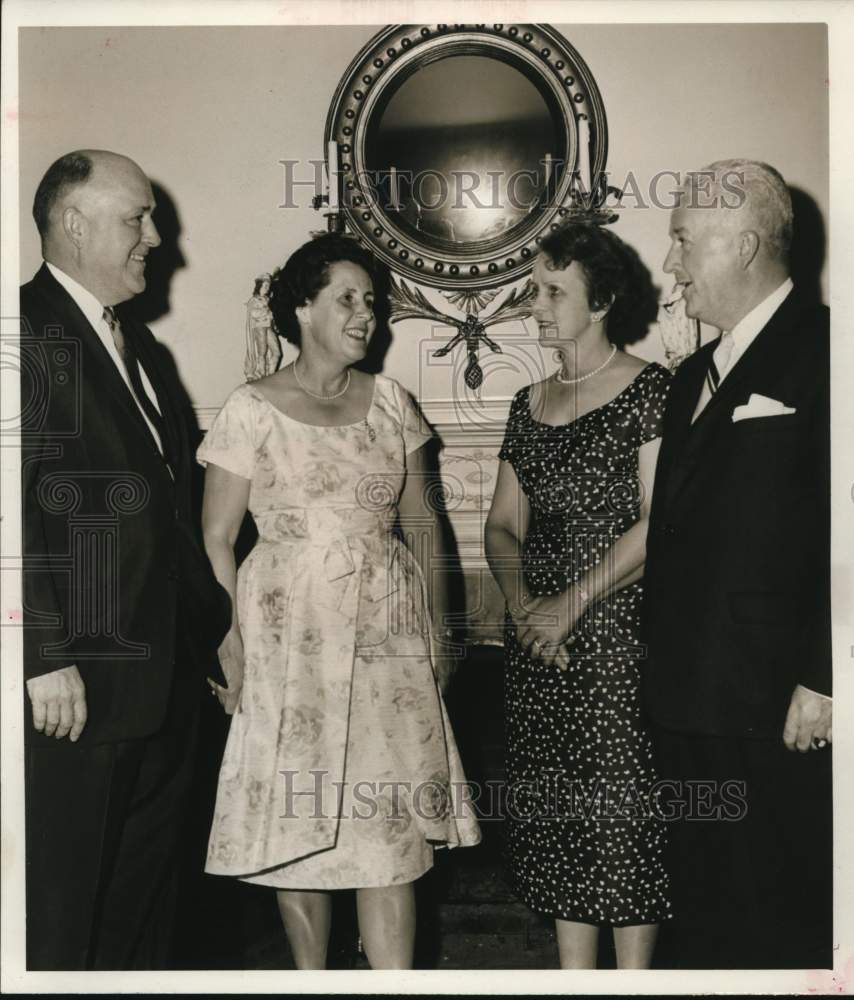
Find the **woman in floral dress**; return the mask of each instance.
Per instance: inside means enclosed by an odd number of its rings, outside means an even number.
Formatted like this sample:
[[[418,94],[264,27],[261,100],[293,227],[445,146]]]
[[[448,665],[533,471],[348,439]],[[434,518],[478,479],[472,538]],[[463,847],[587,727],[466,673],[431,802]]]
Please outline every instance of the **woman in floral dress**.
[[[616,236],[595,226],[570,225],[545,238],[533,275],[536,292],[533,309],[543,347],[555,348],[562,365],[553,376],[519,391],[511,406],[494,497],[486,528],[486,552],[508,605],[505,651],[509,854],[514,883],[520,897],[534,909],[555,918],[561,967],[591,968],[596,966],[599,927],[612,927],[619,968],[649,967],[659,922],[669,915],[669,884],[662,862],[665,829],[656,812],[651,741],[641,717],[640,678],[643,654],[639,626],[647,520],[669,373],[619,350],[609,337],[633,310],[632,255]]]
[[[203,519],[206,547],[219,580],[231,592],[236,618],[219,652],[228,687],[210,684],[227,711],[234,713],[222,764],[206,871],[275,887],[286,932],[299,969],[325,967],[333,889],[355,888],[361,937],[372,968],[411,968],[415,932],[414,881],[432,866],[434,847],[476,844],[479,834],[439,688],[447,673],[444,587],[432,566],[438,532],[424,445],[430,438],[406,392],[394,380],[357,371],[375,326],[370,259],[351,239],[325,235],[298,249],[271,283],[271,307],[278,332],[301,347],[297,360],[280,371],[233,391],[198,451],[207,468]],[[237,574],[233,545],[246,510],[250,510],[260,536]],[[401,532],[417,541],[411,551],[395,531],[399,514]]]

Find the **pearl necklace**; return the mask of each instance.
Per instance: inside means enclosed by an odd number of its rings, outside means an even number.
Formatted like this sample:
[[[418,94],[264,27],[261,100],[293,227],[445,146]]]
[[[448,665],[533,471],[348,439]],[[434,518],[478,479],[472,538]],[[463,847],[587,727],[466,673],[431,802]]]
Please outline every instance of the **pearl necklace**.
[[[612,345],[611,351],[608,357],[600,366],[584,375],[574,378],[570,378],[562,374],[562,371],[555,372],[554,379],[561,384],[576,384],[584,381],[594,376],[600,372],[612,361],[616,354],[617,350],[616,345]]]
[[[292,368],[295,379],[300,388],[308,395],[316,399],[325,400],[330,400],[338,398],[344,394],[349,387],[351,379],[351,372],[349,368],[347,370],[347,377],[343,388],[337,392],[332,394],[326,394],[316,393],[307,388],[303,383],[298,374],[296,362],[295,361]]]

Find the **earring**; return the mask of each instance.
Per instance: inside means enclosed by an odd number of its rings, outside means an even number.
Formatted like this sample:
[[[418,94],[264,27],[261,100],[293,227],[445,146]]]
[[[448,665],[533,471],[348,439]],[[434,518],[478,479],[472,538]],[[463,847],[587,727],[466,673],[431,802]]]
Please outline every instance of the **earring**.
[[[597,323],[601,322],[605,314],[598,312],[590,313],[592,322]]]

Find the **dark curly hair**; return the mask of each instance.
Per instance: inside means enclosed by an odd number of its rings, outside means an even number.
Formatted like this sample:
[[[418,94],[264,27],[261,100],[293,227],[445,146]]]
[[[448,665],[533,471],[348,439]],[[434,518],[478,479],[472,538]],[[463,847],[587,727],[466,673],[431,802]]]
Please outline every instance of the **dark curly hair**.
[[[54,206],[69,188],[82,184],[89,180],[93,167],[93,161],[85,152],[76,151],[63,155],[49,167],[39,184],[34,197],[32,212],[39,234],[43,238],[48,234],[50,227],[50,215]]]
[[[608,229],[589,223],[570,223],[550,233],[542,240],[541,247],[547,269],[564,270],[574,261],[580,265],[587,289],[588,304],[591,310],[608,309],[608,339],[619,346],[641,339],[657,316],[658,292],[652,282],[650,273],[634,250]]]
[[[342,261],[354,263],[365,270],[373,282],[375,278],[375,262],[373,257],[351,238],[335,234],[327,234],[311,240],[300,247],[292,254],[283,267],[273,274],[270,287],[269,302],[277,333],[299,347],[301,338],[300,326],[296,314],[296,308],[314,300],[318,293],[329,284],[329,272],[332,264]]]

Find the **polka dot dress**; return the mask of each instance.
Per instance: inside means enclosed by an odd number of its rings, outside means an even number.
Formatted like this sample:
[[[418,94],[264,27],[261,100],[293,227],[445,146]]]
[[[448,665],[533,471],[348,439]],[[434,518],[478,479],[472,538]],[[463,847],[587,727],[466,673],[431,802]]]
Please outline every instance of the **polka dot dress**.
[[[571,664],[566,672],[531,659],[516,642],[515,629],[508,615],[505,639],[509,860],[516,892],[532,909],[558,918],[600,925],[622,926],[658,922],[669,916],[668,879],[662,864],[665,830],[649,801],[655,780],[650,737],[641,722],[640,681],[643,653],[638,634],[643,587],[638,581],[590,607],[575,628]],[[511,463],[533,514],[523,549],[527,590],[532,596],[558,594],[606,556],[613,543],[638,520],[640,498],[637,459],[639,446],[659,436],[669,374],[660,365],[650,364],[613,400],[566,425],[552,426],[536,422],[529,409],[530,386],[515,395],[500,458]]]

